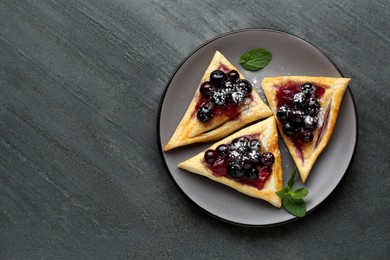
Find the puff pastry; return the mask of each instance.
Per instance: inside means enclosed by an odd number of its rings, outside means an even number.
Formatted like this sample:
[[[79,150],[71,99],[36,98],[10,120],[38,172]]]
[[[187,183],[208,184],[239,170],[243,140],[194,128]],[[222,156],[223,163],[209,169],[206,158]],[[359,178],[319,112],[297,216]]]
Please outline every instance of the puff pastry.
[[[281,77],[268,77],[263,79],[262,85],[269,104],[277,120],[277,126],[282,137],[299,171],[303,184],[307,179],[309,174],[317,158],[329,142],[335,126],[342,98],[350,80],[349,78],[312,77],[304,76],[285,76]],[[303,145],[299,148],[294,141],[292,136],[284,133],[282,121],[277,117],[278,109],[278,89],[284,86],[297,84],[301,85],[309,83],[315,86],[320,86],[324,89],[319,100],[318,124],[312,133],[312,141]]]
[[[238,115],[233,118],[223,115],[213,118],[208,122],[204,123],[199,120],[196,115],[196,106],[201,98],[199,88],[202,83],[208,80],[210,73],[215,70],[223,68],[224,71],[237,70],[242,80],[246,78],[239,72],[237,68],[230,63],[221,53],[217,51],[202,78],[195,94],[189,106],[182,119],[171,138],[164,148],[165,151],[181,146],[199,142],[206,142],[220,139],[232,133],[246,125],[257,120],[271,116],[272,112],[268,107],[261,99],[254,88],[251,93],[251,98],[247,98],[238,110]]]
[[[247,195],[267,201],[276,207],[281,207],[281,199],[274,193],[277,191],[282,189],[282,164],[280,151],[278,145],[278,134],[275,120],[273,116],[272,116],[262,121],[245,128],[235,133],[216,143],[209,148],[195,156],[179,164],[178,167],[187,171],[204,176],[214,181],[221,183]],[[216,149],[219,145],[228,143],[237,138],[242,137],[243,136],[254,136],[261,143],[261,152],[269,152],[273,154],[275,159],[274,163],[270,166],[271,170],[271,173],[261,189],[245,184],[226,176],[218,176],[206,165],[204,157],[205,151],[212,149]]]

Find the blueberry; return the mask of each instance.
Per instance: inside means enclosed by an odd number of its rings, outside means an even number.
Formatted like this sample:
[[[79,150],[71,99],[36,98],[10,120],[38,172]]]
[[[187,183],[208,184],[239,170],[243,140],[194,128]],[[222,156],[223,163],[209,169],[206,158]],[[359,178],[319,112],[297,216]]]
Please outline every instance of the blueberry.
[[[231,80],[227,80],[224,84],[224,87],[226,91],[231,91],[234,87],[234,86]]]
[[[268,166],[273,164],[275,160],[275,158],[273,154],[269,152],[266,152],[261,155],[261,162],[263,165]]]
[[[207,106],[202,106],[197,112],[197,117],[200,121],[205,122],[209,121],[212,118],[213,114],[211,109]]]
[[[228,154],[228,160],[234,162],[232,161],[237,161],[241,160],[241,156],[242,156],[240,152],[236,150],[231,150]]]
[[[210,81],[214,84],[219,87],[223,85],[227,78],[226,74],[223,71],[219,70],[214,70],[210,75]]]
[[[222,106],[223,105],[226,103],[227,93],[222,89],[217,89],[212,93],[211,98],[212,102],[216,105]]]
[[[249,144],[250,148],[255,151],[256,151],[260,150],[261,146],[260,142],[258,140],[254,139],[250,141]]]
[[[301,91],[306,95],[308,94],[315,93],[313,92],[317,89],[316,88],[313,84],[309,83],[305,83],[300,87]]]
[[[246,96],[250,93],[251,93],[253,88],[250,82],[244,79],[238,81],[237,88]]]
[[[239,80],[240,77],[238,72],[236,70],[232,70],[227,73],[227,77],[232,80],[235,81]]]
[[[248,149],[249,139],[245,137],[239,137],[234,139],[233,139],[231,143],[232,150],[233,149],[238,150],[240,148],[244,148]]]
[[[291,136],[295,135],[295,129],[293,125],[289,122],[285,122],[287,123],[284,123],[283,128],[283,132],[287,135]]]
[[[229,151],[229,147],[227,145],[223,144],[219,145],[216,149],[216,151],[218,155],[219,156],[223,158],[224,158],[228,155]]]
[[[305,104],[305,94],[301,92],[297,93],[293,96],[293,105],[297,108],[303,108]]]
[[[214,86],[210,81],[206,81],[202,83],[199,90],[201,94],[205,97],[210,97],[213,92],[215,87]]]
[[[307,130],[303,132],[303,140],[307,143],[309,143],[313,140],[314,136],[312,132],[311,131],[307,131]]]
[[[232,92],[231,97],[231,101],[232,99],[233,104],[238,105],[240,105],[244,100],[244,94],[243,92],[239,92],[235,91],[237,92]]]
[[[311,130],[307,130],[303,128],[298,128],[296,132],[297,132],[296,136],[298,141],[308,143],[312,141],[314,136],[313,137],[313,132],[312,134]]]
[[[254,180],[258,178],[259,176],[259,172],[257,168],[255,167],[251,167],[251,168],[245,171],[245,173],[246,177],[250,180]]]
[[[310,130],[311,130],[315,129],[318,123],[318,118],[315,116],[306,115],[304,121],[304,128]]]
[[[291,114],[291,122],[296,125],[299,125],[303,123],[305,114],[304,115],[304,111],[297,109],[298,110],[293,110]]]
[[[248,155],[250,159],[253,163],[259,163],[261,160],[261,155],[259,151],[257,150],[258,151],[254,150],[251,150],[248,154]]]
[[[210,149],[206,151],[204,155],[204,160],[205,158],[206,163],[211,164],[213,164],[217,158],[217,152],[214,150]]]
[[[228,163],[227,166],[227,174],[231,176],[232,178],[236,179],[240,179],[244,177],[245,175],[245,174],[241,166],[242,165],[240,165],[236,163]]]
[[[311,107],[315,107],[319,108],[320,106],[318,99],[314,98],[310,98],[308,101],[308,106]]]
[[[290,112],[289,111],[289,110],[286,105],[281,105],[283,106],[280,106],[277,112],[277,116],[280,120],[284,122],[285,121],[287,120],[289,113],[292,113]]]
[[[241,155],[242,156],[246,155],[250,150],[251,149],[247,146],[241,146],[237,148],[236,151],[238,151]]]
[[[248,160],[247,160],[243,162],[242,163],[242,168],[244,172],[246,172],[252,168],[254,167],[254,165],[249,159],[248,157]]]
[[[319,101],[315,98],[310,98],[308,101],[306,111],[309,115],[316,115],[319,111],[320,106]]]

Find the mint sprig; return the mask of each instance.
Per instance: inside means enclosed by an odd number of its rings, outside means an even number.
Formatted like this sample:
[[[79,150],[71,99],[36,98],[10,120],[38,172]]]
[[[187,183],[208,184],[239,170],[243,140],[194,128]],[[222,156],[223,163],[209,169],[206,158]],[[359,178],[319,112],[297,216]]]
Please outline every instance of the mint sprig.
[[[308,194],[308,190],[304,187],[296,189],[297,190],[292,190],[292,186],[294,185],[297,169],[298,168],[295,168],[290,178],[286,187],[285,187],[281,190],[276,192],[277,196],[278,196],[283,199],[282,200],[282,204],[285,210],[291,214],[298,217],[302,217],[305,216],[306,212],[306,204],[304,200],[302,199]]]
[[[262,48],[257,48],[246,52],[240,56],[240,63],[245,70],[254,71],[258,70],[265,67],[265,66],[269,64],[272,58],[272,53],[266,49]]]

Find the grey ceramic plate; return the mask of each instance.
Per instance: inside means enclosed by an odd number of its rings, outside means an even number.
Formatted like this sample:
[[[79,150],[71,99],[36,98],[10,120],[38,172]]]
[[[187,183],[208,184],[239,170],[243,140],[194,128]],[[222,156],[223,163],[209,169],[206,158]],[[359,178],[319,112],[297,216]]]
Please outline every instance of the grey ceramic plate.
[[[332,61],[318,49],[309,43],[293,35],[278,31],[270,30],[249,29],[225,34],[206,43],[197,49],[181,63],[169,82],[161,101],[157,131],[161,154],[171,177],[185,195],[205,211],[218,218],[233,223],[252,226],[264,226],[285,223],[295,218],[284,210],[275,208],[266,202],[246,196],[228,187],[198,175],[186,172],[177,168],[178,163],[199,153],[212,144],[194,144],[164,153],[161,148],[166,145],[179,123],[191,100],[202,76],[217,49],[245,74],[246,78],[253,84],[260,95],[265,100],[263,92],[260,86],[263,77],[268,76],[296,75],[342,77],[341,73]],[[340,110],[337,124],[330,142],[318,159],[305,185],[310,192],[306,198],[308,212],[312,210],[327,198],[344,176],[352,159],[357,139],[357,120],[354,102],[349,88],[345,94]],[[239,64],[239,58],[241,54],[251,49],[259,47],[269,49],[273,55],[271,63],[262,70],[255,72],[244,71]],[[282,154],[284,185],[295,166],[290,155],[283,142],[279,141]],[[300,181],[296,181],[296,187],[299,187]]]

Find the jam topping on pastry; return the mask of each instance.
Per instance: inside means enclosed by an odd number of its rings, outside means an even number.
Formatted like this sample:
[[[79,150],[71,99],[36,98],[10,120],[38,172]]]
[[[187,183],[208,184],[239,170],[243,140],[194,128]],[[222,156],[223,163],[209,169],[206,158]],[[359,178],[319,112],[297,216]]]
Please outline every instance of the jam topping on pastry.
[[[252,197],[262,199],[270,203],[276,207],[280,208],[282,203],[281,198],[277,196],[275,192],[283,188],[282,173],[282,160],[279,148],[277,127],[275,117],[272,116],[264,120],[255,123],[236,132],[215,143],[208,148],[189,159],[180,163],[178,167],[187,171],[193,173],[206,177],[213,181],[223,184],[244,194]]]
[[[221,144],[214,149],[216,150],[210,149],[206,150],[204,154],[204,162],[209,169],[211,169],[213,175],[219,177],[226,177],[237,181],[243,184],[249,185],[261,190],[268,179],[272,171],[271,166],[275,162],[275,158],[273,154],[269,152],[261,152],[261,143],[258,141],[259,135],[248,135],[239,137],[226,144]]]
[[[279,77],[267,77],[263,78],[262,85],[265,94],[276,119],[278,129],[299,171],[303,183],[306,181],[311,170],[317,159],[323,150],[328,144],[334,130],[343,96],[351,79],[348,78],[301,76],[281,76]]]
[[[287,82],[279,88],[276,93],[277,109],[277,116],[283,125],[283,130],[284,134],[290,137],[298,148],[313,141],[313,132],[316,128],[318,124],[318,114],[320,110],[320,104],[319,100],[323,95],[325,91],[323,87],[315,85],[311,83],[298,84],[291,81]]]
[[[164,152],[175,148],[191,144],[218,140],[231,134],[251,123],[260,119],[264,119],[272,115],[271,109],[265,104],[256,91],[256,89],[247,81],[242,73],[223,56],[220,52],[216,51],[209,65],[203,74],[198,84],[194,95],[175,131],[164,148]],[[199,68],[194,68],[195,72]]]
[[[243,104],[246,99],[250,99],[253,87],[246,79],[240,79],[239,73],[235,70],[231,70],[226,73],[218,68],[210,73],[209,81],[205,81],[200,85],[199,90],[201,97],[196,106],[196,114],[198,119],[202,122],[207,122],[214,116],[226,115],[230,118],[237,116],[240,112],[239,106]]]

